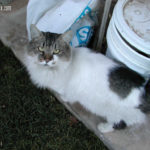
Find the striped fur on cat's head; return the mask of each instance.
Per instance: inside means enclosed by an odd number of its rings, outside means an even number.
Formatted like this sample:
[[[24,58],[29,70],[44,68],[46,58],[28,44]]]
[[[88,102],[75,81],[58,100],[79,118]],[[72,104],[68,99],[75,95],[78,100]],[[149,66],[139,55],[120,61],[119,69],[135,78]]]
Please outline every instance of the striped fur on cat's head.
[[[67,32],[63,34],[59,34],[47,32],[43,32],[39,31],[35,25],[31,25],[31,37],[32,39],[29,44],[29,52],[28,50],[29,55],[36,56],[37,60],[37,64],[38,63],[42,65],[52,67],[57,66],[57,62],[58,63],[62,61],[65,62],[70,60],[71,56],[71,50],[70,45],[69,43],[72,36],[72,32],[71,31],[67,31]]]

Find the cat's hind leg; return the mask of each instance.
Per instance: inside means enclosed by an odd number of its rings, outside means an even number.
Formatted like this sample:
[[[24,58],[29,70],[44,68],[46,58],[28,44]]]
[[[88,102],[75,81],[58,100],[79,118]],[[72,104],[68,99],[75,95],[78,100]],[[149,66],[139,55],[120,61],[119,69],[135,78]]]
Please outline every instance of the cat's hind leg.
[[[120,122],[116,123],[107,123],[109,122],[105,123],[102,123],[98,124],[98,130],[103,133],[111,132],[115,130],[118,130],[125,129],[127,126],[125,122],[126,121],[121,120]]]

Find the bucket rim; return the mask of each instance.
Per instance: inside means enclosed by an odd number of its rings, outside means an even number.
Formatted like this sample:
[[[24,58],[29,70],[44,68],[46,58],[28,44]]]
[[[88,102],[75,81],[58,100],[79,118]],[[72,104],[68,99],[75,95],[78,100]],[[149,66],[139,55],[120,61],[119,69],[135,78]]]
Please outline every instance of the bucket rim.
[[[122,36],[124,38],[132,45],[138,49],[142,52],[146,53],[146,54],[150,55],[150,42],[145,40],[137,35],[128,25],[124,18],[123,11],[124,8],[126,4],[129,0],[119,0],[116,5],[114,9],[113,15],[112,18],[114,21],[115,25]]]

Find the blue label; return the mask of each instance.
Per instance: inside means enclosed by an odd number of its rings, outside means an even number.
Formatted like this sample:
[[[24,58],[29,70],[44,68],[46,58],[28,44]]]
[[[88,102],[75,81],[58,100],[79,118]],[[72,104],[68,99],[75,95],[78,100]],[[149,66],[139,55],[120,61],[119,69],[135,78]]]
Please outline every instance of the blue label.
[[[76,22],[86,15],[87,13],[88,15],[91,11],[91,8],[87,6],[83,11],[79,17],[77,18],[75,22]]]
[[[79,44],[79,46],[86,46],[88,42],[90,37],[91,37],[92,33],[92,28],[89,26],[83,26],[85,27],[81,27],[81,28],[77,30],[76,34]]]

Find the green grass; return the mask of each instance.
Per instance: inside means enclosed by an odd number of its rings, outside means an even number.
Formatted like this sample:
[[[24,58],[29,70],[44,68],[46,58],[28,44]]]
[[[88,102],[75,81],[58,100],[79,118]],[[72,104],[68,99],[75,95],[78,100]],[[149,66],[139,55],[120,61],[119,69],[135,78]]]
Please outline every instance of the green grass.
[[[36,88],[31,82],[24,67],[20,63],[14,56],[10,49],[6,47],[0,42],[0,150],[108,150],[99,139],[95,135],[85,128],[83,124],[79,122],[71,125],[70,120],[71,114],[67,111],[63,105],[59,103],[56,99],[49,91]]]

